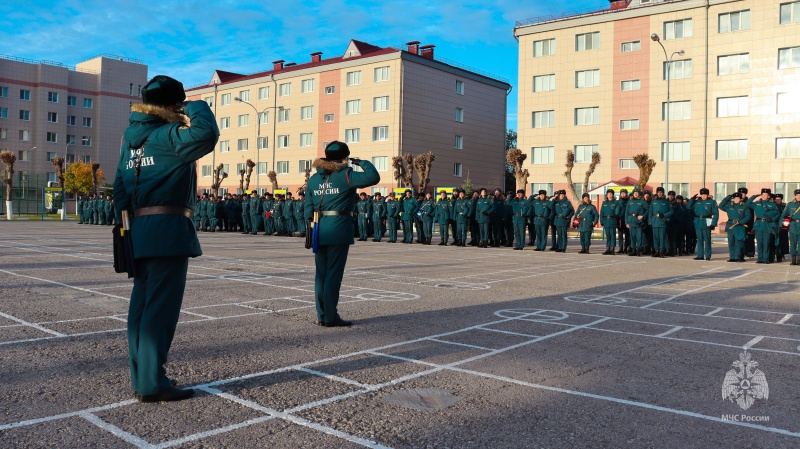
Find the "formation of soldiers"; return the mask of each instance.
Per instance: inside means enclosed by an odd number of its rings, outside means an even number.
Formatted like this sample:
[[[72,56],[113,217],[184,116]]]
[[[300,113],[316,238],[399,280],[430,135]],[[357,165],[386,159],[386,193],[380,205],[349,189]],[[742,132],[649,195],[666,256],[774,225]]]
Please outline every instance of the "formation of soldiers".
[[[266,235],[305,237],[306,231],[306,225],[304,221],[304,193],[299,193],[297,200],[293,199],[292,193],[288,192],[284,195],[267,193],[262,197],[255,191],[250,195],[226,194],[222,197],[217,197],[213,194],[205,194],[197,197],[194,213],[195,226],[197,231],[210,232],[237,232],[255,235],[262,233]]]
[[[114,203],[111,195],[99,195],[91,194],[86,198],[82,195],[78,195],[77,204],[78,224],[109,225],[114,225],[115,220]]]

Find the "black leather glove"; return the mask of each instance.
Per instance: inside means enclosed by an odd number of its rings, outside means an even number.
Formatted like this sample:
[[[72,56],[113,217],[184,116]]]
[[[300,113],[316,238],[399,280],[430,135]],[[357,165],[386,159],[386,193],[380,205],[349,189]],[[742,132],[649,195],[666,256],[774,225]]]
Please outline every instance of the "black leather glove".
[[[708,226],[709,231],[710,230],[713,230],[717,227],[715,226]]]
[[[662,219],[664,218],[664,214],[660,213],[658,213],[657,216],[657,218],[662,218]]]
[[[355,157],[357,158],[349,158],[349,159],[353,165],[355,165],[360,166],[361,160],[362,159]]]

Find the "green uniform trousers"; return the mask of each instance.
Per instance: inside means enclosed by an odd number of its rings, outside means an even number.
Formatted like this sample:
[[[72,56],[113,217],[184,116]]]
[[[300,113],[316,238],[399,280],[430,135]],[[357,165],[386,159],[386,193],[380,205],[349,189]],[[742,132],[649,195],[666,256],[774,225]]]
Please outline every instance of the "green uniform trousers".
[[[632,227],[629,229],[630,241],[630,247],[636,250],[644,250],[643,233],[644,235],[642,227]]]
[[[699,228],[696,228],[697,244],[696,253],[698,258],[703,258],[707,259],[711,257],[712,253],[711,244],[711,230],[707,226]]]
[[[383,237],[384,232],[382,228],[383,223],[381,219],[375,219],[377,220],[373,220],[373,232],[374,232],[373,236],[375,240],[380,241]]]
[[[185,288],[188,266],[188,257],[164,257],[140,259],[135,260],[136,273],[129,307],[127,328],[132,387],[135,392],[142,395],[154,394],[171,386],[164,367],[167,361],[167,354],[171,345],[178,320]]]
[[[367,239],[368,235],[367,221],[367,217],[365,213],[358,213],[358,224],[359,238],[365,240]]]
[[[580,230],[579,235],[581,246],[585,246],[587,247],[591,245],[591,243],[592,231],[581,231]]]
[[[454,234],[454,239],[465,243],[467,236],[467,231],[468,223],[465,221],[456,221],[456,234]],[[447,240],[445,237],[445,241]]]
[[[403,242],[409,243],[413,242],[413,221],[404,219],[402,222],[404,237]]]
[[[243,232],[248,233],[252,232],[251,229],[251,222],[249,214],[242,214],[241,216],[242,218]]]
[[[397,233],[398,223],[396,218],[391,217],[387,219],[388,226],[389,240],[391,242],[396,242],[397,240]]]
[[[480,231],[480,241],[484,242],[488,242],[490,237],[490,229],[491,223],[479,223]]]
[[[743,252],[744,246],[744,240],[738,240],[735,236],[733,232],[728,232],[727,236],[729,251],[729,260],[737,260],[745,258]]]
[[[269,218],[263,218],[263,230],[265,231],[265,235],[272,235],[275,231],[275,220],[274,218],[270,216]],[[255,228],[253,223],[251,223],[251,227]]]
[[[666,227],[652,227],[653,239],[653,248],[657,251],[667,251],[667,240]]]
[[[756,230],[755,235],[757,246],[757,260],[761,262],[767,262],[770,258],[770,254],[775,237],[773,233],[768,230]]]
[[[262,228],[262,216],[260,215],[252,215],[251,213],[250,218],[250,233],[254,235],[256,235],[260,228]]]
[[[210,221],[208,216],[206,215],[201,215],[201,228],[203,229],[207,229],[209,226],[210,228]]]
[[[534,228],[536,237],[536,247],[541,250],[545,250],[546,248],[548,233],[548,224],[534,224]]]
[[[557,249],[561,250],[565,250],[567,246],[567,226],[556,226],[556,245]]]
[[[422,220],[423,228],[423,235],[422,239],[424,243],[427,239],[432,239],[433,229],[433,222],[432,218],[426,215]]]
[[[514,235],[515,245],[516,248],[523,249],[525,245],[525,237],[526,223],[523,219],[522,221],[514,221],[513,224]]]
[[[349,245],[321,245],[315,255],[316,274],[315,279],[315,301],[318,320],[325,323],[331,323],[338,318],[337,308],[342,280],[349,251]]]
[[[444,224],[440,223],[439,226],[439,230],[441,241],[447,243],[449,239],[449,222]],[[457,236],[456,239],[458,239]]]

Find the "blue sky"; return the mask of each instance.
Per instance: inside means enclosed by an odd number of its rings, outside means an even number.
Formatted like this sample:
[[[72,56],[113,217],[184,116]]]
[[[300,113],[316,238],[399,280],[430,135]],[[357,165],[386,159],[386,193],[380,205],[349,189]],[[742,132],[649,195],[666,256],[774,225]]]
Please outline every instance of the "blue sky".
[[[547,15],[608,8],[608,0],[539,1],[499,0],[492,2],[465,0],[439,0],[428,4],[424,2],[340,0],[314,1],[309,0],[261,1],[244,0],[190,1],[163,0],[152,2],[124,0],[15,0],[0,3],[0,53],[29,59],[55,61],[70,65],[103,53],[139,59],[149,66],[149,75],[167,74],[181,80],[187,87],[207,83],[216,68],[245,74],[269,69],[273,60],[281,59],[301,63],[309,60],[311,52],[322,51],[325,58],[341,55],[350,39],[358,39],[375,45],[402,48],[405,42],[414,40],[436,45],[436,55],[508,79],[514,88],[509,98],[508,127],[516,129],[517,70],[518,48],[512,33],[515,21]]]

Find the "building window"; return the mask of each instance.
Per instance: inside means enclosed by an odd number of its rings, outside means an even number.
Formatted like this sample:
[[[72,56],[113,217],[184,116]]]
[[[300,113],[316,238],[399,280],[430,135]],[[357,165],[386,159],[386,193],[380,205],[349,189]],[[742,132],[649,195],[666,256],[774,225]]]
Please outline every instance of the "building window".
[[[691,119],[691,101],[679,101],[667,103],[663,101],[662,106],[662,120],[666,120],[669,115],[669,120],[687,120]]]
[[[674,191],[677,195],[681,195],[688,198],[692,196],[689,193],[689,183],[670,183],[666,184],[662,183],[661,185],[667,192]]]
[[[89,136],[82,136],[81,143],[82,141],[82,146],[92,147],[92,138]]]
[[[374,81],[377,82],[389,81],[390,69],[389,65],[384,67],[379,67],[374,69]]]
[[[224,140],[219,142],[220,148],[220,153],[225,153],[230,151],[230,141],[228,140]]]
[[[268,124],[269,122],[269,111],[265,111],[263,112],[259,112],[258,121],[259,119],[259,124]]]
[[[789,23],[800,22],[800,1],[794,1],[796,2],[784,3],[780,5],[780,24],[785,24]]]
[[[346,115],[360,114],[361,110],[361,101],[360,99],[358,100],[351,100],[346,102]]]
[[[389,96],[382,96],[380,97],[373,97],[373,112],[389,111]]]
[[[289,162],[287,161],[278,161],[276,165],[277,173],[278,174],[288,174],[289,170]]]
[[[48,92],[48,102],[57,103],[58,103],[58,93],[56,92]]]
[[[554,37],[550,39],[538,40],[533,42],[533,57],[539,57],[552,55],[556,55],[556,42]]]
[[[8,96],[8,87],[4,86],[0,86],[0,98],[7,98]]]
[[[230,128],[230,118],[228,117],[221,117],[220,120],[220,129],[226,129]]]
[[[19,113],[19,119],[25,121],[30,121],[30,111],[26,110],[20,110]]]
[[[796,113],[800,113],[800,95],[795,92],[791,93],[778,93],[776,102],[777,104],[777,114]]]
[[[4,119],[8,118],[8,108],[2,107],[4,108],[0,108],[0,119]]]
[[[746,182],[717,182],[714,186],[714,191],[715,199],[719,201],[726,196],[734,192],[737,192],[739,188],[746,187]]]
[[[19,130],[19,140],[22,141],[30,141],[31,137],[31,132],[28,130]]]
[[[311,79],[306,79],[301,81],[301,93],[315,92],[314,91],[314,80],[313,78]]]
[[[74,135],[67,135],[66,139],[66,143],[69,144],[74,145],[76,142],[76,136]]]
[[[539,75],[533,77],[533,92],[538,92],[555,91],[555,74],[548,74],[546,75]]]
[[[239,94],[238,98],[243,101],[250,101],[250,91],[248,90],[243,90],[239,92]]]
[[[575,51],[581,51],[594,49],[598,49],[600,46],[600,32],[591,32],[593,33],[577,34],[575,40]]]
[[[373,127],[372,134],[372,139],[375,143],[375,141],[388,141],[388,126],[379,126],[377,127]]]
[[[312,133],[301,133],[300,136],[300,146],[303,147],[307,147],[312,145],[312,141],[313,135]]]
[[[739,97],[717,98],[717,117],[733,117],[748,116],[748,96]]]
[[[324,91],[326,95],[335,93],[335,86],[326,86],[324,90]]]
[[[796,182],[776,182],[775,184],[774,193],[779,194],[783,194],[785,199],[794,198],[794,191],[800,188],[800,183]]]
[[[221,172],[222,173],[230,174],[229,168],[229,164],[223,164],[223,166]]]
[[[748,153],[748,139],[741,139],[739,140],[720,140],[716,142],[716,160],[746,160]]]
[[[48,122],[54,123],[58,123],[58,114],[54,112],[48,112],[47,119]]]
[[[266,162],[259,162],[257,165],[257,174],[261,175],[262,174],[267,174],[267,171],[268,167]]]
[[[46,135],[46,141],[50,143],[56,143],[58,142],[57,137],[57,133],[51,132],[47,132]]]
[[[48,182],[52,182],[53,183],[58,182],[58,180],[55,172],[47,172],[47,176]]]
[[[360,128],[354,128],[352,129],[346,129],[345,132],[345,142],[348,143],[355,142],[359,142],[360,140]]]
[[[19,151],[18,152],[18,160],[21,161],[29,161],[30,153],[28,150],[21,150]]]
[[[791,158],[800,158],[800,137],[795,137],[791,138],[776,138],[776,158],[780,159]]]
[[[592,145],[574,145],[575,162],[578,163],[590,162],[592,158],[592,153],[599,152],[599,145],[596,144]]]
[[[231,103],[231,95],[230,93],[226,93],[221,95],[221,105],[223,106],[230,105]]]
[[[670,142],[669,145],[670,150],[669,153],[669,157],[670,161],[686,161],[690,160],[690,142]],[[662,141],[661,146],[661,160],[664,161],[666,160],[666,143]]]
[[[246,164],[242,163],[238,163],[236,166],[236,173],[237,175],[241,175],[242,171],[246,173]]]
[[[622,169],[638,169],[638,167],[633,159],[619,159],[619,168]]]
[[[77,102],[77,100],[76,96],[68,96],[67,99],[68,99],[67,104],[69,106],[76,106]]]
[[[672,63],[666,62],[663,63],[663,79],[667,80],[668,78],[673,80],[678,79],[692,78],[692,63],[691,58],[687,60],[683,60],[673,61]]]
[[[800,46],[796,47],[779,49],[779,62],[778,69],[793,68],[800,67]]]
[[[593,69],[595,70],[577,71],[575,73],[575,88],[581,88],[596,87],[600,85],[600,69]]]
[[[238,126],[241,127],[247,127],[249,124],[249,114],[245,114],[243,115],[239,115],[238,118]]]
[[[334,114],[325,114],[324,117],[324,122],[333,122],[334,120]]]
[[[298,173],[305,173],[306,169],[311,170],[312,168],[312,160],[299,160],[298,167]]]
[[[258,99],[261,100],[268,99],[270,96],[270,87],[266,86],[268,87],[259,87],[258,92]]]
[[[237,150],[240,151],[247,151],[249,146],[249,139],[244,138],[246,139],[238,139],[237,144]]]
[[[83,117],[82,122],[83,127],[92,127],[92,118],[90,117]]]
[[[583,183],[579,182],[580,183],[573,183],[573,188],[578,196],[581,197],[584,192],[583,187]],[[587,187],[590,192],[592,190],[598,187],[598,183],[594,182],[590,182]]]
[[[532,152],[531,163],[535,165],[548,164],[554,163],[554,146],[547,146],[545,147],[532,147]]]
[[[386,156],[377,156],[379,157],[374,157],[372,158],[372,162],[375,167],[377,171],[387,171],[388,167],[388,157]]]
[[[203,100],[207,103],[209,107],[213,108],[214,102],[214,97],[212,96],[209,96],[204,98]]]
[[[733,74],[745,73],[749,73],[750,64],[749,57],[749,53],[745,53],[741,54],[720,56],[716,59],[718,60],[717,75],[721,76]]]
[[[290,136],[288,135],[280,135],[277,137],[278,147],[279,148],[288,148],[290,144]]]
[[[355,71],[347,72],[346,75],[346,84],[347,86],[351,86],[360,85],[361,83],[361,71],[359,70],[360,71]]]
[[[464,82],[459,80],[456,80],[455,94],[456,93],[462,95],[464,95]]]
[[[664,22],[664,31],[663,36],[665,40],[675,39],[679,38],[692,37],[692,19],[685,19],[681,20]]]
[[[67,116],[66,124],[69,126],[75,126],[76,124],[76,116],[72,115],[74,116]]]
[[[308,120],[313,118],[313,106],[303,106],[305,107],[301,107],[301,120]]]
[[[531,190],[532,194],[538,195],[539,190],[545,190],[548,196],[552,196],[553,190],[553,183],[531,183]]]
[[[640,51],[641,47],[641,42],[637,40],[638,41],[624,42],[621,45],[621,52],[623,53],[636,51]]]
[[[454,148],[459,150],[463,149],[463,136],[459,135],[456,135],[454,140]]]
[[[750,29],[750,10],[745,10],[743,11],[732,12],[719,14],[718,25],[718,29],[719,33],[723,33],[735,31],[748,30]]]
[[[630,80],[622,81],[621,84],[621,91],[630,91],[639,90],[640,88],[640,80],[636,79],[638,80]]]
[[[278,123],[287,122],[290,120],[290,109],[289,109],[283,108],[285,109],[279,109],[278,112]]]
[[[532,113],[532,124],[533,128],[545,128],[554,127],[554,119],[555,115],[553,109],[548,111],[537,111]]]
[[[591,107],[589,108],[575,108],[575,126],[590,125],[595,125],[599,124],[600,107]]]
[[[89,109],[93,108],[93,99],[89,98],[84,98],[83,101],[83,107]]]
[[[287,96],[291,95],[291,82],[289,83],[284,83],[279,85],[279,95],[280,97]]]
[[[52,162],[52,160],[56,158],[59,155],[55,152],[47,152],[46,157],[46,161],[48,161]]]
[[[211,177],[212,175],[212,166],[210,165],[203,165],[202,168],[202,177]]]
[[[454,166],[453,175],[457,177],[462,177],[462,164],[460,163],[454,163]]]
[[[376,195],[374,194],[380,193],[382,197],[386,197],[387,192],[387,188],[385,187],[371,187],[371,195]]]
[[[639,129],[639,119],[630,119],[628,120],[621,120],[620,123],[620,130],[635,130]]]
[[[31,91],[26,89],[20,89],[20,99],[26,101],[30,101],[30,95]]]
[[[8,136],[8,132],[7,128],[0,128],[0,140],[7,140]]]
[[[268,147],[268,138],[266,137],[258,137],[257,142],[257,149],[261,150],[263,149],[267,149]]]

